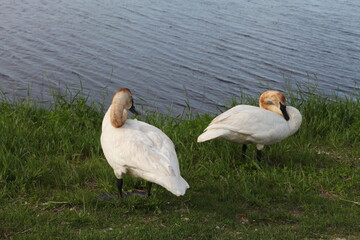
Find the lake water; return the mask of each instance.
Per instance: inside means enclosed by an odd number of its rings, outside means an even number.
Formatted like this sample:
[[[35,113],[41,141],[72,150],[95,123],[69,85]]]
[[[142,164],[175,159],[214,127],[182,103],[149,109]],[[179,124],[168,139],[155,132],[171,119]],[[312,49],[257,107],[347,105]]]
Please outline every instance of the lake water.
[[[136,102],[158,107],[161,112],[165,112],[172,106],[175,112],[181,112],[188,102],[195,112],[218,112],[217,108],[242,92],[256,96],[267,88],[283,90],[287,78],[294,85],[308,83],[308,76],[317,75],[320,92],[326,95],[334,93],[345,96],[359,89],[360,81],[360,1],[342,0],[156,0],[143,1],[135,0],[14,0],[0,2],[0,89],[11,96],[26,97],[29,87],[31,97],[43,101],[51,99],[49,89],[79,88],[80,84],[91,99],[109,103],[113,93],[120,88],[126,87],[132,90]]]

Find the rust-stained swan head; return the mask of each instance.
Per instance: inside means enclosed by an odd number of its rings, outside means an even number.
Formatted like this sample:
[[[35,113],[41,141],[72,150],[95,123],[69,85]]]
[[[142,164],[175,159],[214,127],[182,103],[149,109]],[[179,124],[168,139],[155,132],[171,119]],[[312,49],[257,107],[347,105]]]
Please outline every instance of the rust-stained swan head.
[[[268,90],[261,94],[259,101],[259,107],[274,112],[284,117],[286,119],[284,120],[289,120],[289,116],[286,110],[286,99],[284,95],[280,92],[275,90]]]
[[[137,114],[137,113],[134,106],[133,101],[132,95],[130,90],[126,88],[123,88],[119,90],[114,94],[112,101],[110,113],[110,120],[113,127],[118,128],[122,126],[125,122],[127,118],[127,110],[129,110],[135,114]]]

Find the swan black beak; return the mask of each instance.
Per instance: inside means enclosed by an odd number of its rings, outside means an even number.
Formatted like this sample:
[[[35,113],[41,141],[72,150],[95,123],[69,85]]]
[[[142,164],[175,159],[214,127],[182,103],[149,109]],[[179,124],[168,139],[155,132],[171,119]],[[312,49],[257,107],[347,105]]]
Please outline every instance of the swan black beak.
[[[132,105],[132,107],[128,110],[131,112],[136,115],[140,115],[139,114],[135,109],[134,105]]]
[[[280,109],[286,121],[290,120],[289,119],[289,116],[286,110],[286,105],[283,105],[281,102],[280,104]]]
[[[130,109],[128,110],[131,112],[136,115],[140,115],[139,114],[135,109],[134,102],[132,99],[132,105]]]

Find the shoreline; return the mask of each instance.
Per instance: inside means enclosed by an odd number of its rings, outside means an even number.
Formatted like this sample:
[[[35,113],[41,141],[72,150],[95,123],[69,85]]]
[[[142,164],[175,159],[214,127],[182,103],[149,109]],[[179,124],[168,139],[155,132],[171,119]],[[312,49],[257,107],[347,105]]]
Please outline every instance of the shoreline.
[[[241,158],[241,145],[221,140],[198,144],[195,140],[214,116],[210,114],[194,114],[190,111],[178,116],[170,116],[145,110],[140,119],[156,126],[166,133],[175,144],[182,175],[191,186],[184,197],[175,197],[160,186],[155,185],[149,198],[131,198],[113,201],[101,201],[96,197],[105,193],[116,193],[116,180],[103,155],[100,145],[100,136],[104,105],[99,103],[88,103],[86,97],[78,94],[71,98],[57,95],[50,109],[40,107],[35,103],[24,101],[10,103],[0,98],[0,204],[0,237],[18,239],[54,238],[89,239],[168,239],[170,235],[174,239],[290,239],[330,239],[343,238],[351,240],[360,238],[358,223],[359,209],[360,143],[360,99],[343,99],[335,102],[316,94],[308,95],[306,101],[296,101],[292,96],[304,96],[300,93],[287,96],[289,105],[297,106],[303,114],[303,124],[296,134],[281,142],[265,147],[263,151],[264,161],[258,162],[255,156],[255,147],[250,145],[245,160]],[[125,188],[144,183],[127,175]],[[243,98],[242,102],[257,102],[252,98]]]

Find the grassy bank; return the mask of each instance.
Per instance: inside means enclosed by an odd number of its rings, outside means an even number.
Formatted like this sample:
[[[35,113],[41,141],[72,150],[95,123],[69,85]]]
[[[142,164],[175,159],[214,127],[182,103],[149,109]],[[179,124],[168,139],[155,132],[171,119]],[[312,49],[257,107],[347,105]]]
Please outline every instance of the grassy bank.
[[[88,103],[85,97],[78,95],[72,97],[55,95],[51,107],[46,109],[28,101],[16,101],[11,103],[3,96],[0,106],[0,238],[19,239],[338,239],[360,239],[360,99],[325,98],[315,93],[307,94],[301,91],[288,92],[288,103],[300,109],[304,117],[302,127],[297,134],[282,142],[265,148],[262,162],[255,161],[255,147],[249,147],[247,160],[241,160],[241,145],[220,140],[198,144],[196,139],[213,117],[209,115],[197,115],[174,118],[154,113],[143,114],[142,119],[162,129],[175,143],[183,176],[191,186],[184,197],[175,197],[158,185],[153,188],[153,195],[147,199],[132,197],[116,201],[98,200],[97,195],[116,192],[115,178],[102,153],[99,140],[104,109],[101,105]],[[125,180],[125,189],[141,182],[128,176]],[[253,99],[244,97],[237,102],[257,102]]]

